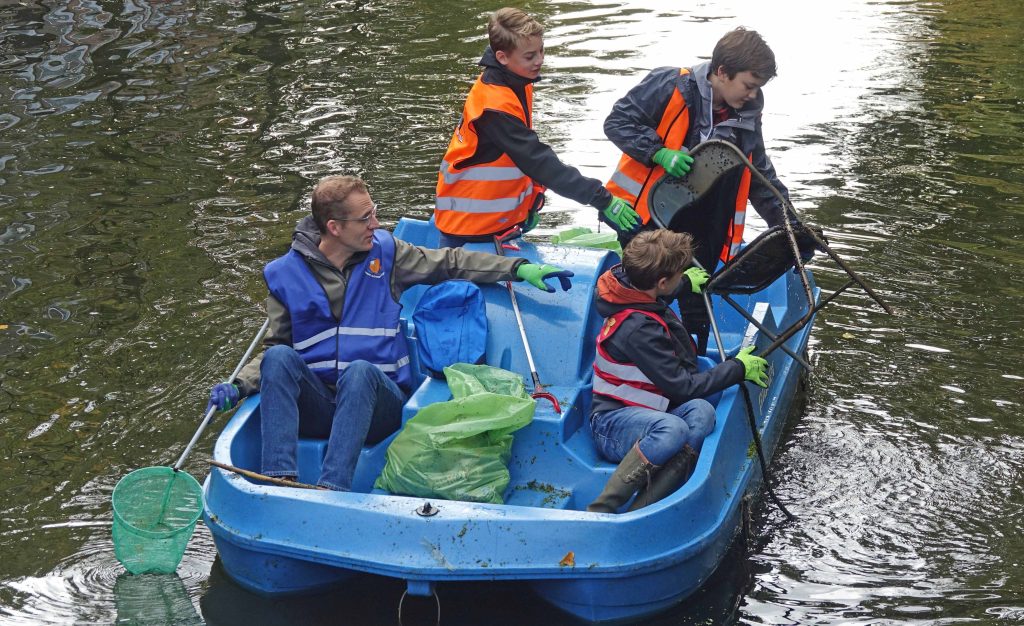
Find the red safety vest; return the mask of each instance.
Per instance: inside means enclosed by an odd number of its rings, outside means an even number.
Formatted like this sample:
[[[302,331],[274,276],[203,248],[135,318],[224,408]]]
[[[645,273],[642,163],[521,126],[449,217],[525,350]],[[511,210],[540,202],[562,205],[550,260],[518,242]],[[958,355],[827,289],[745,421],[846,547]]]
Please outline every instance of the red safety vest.
[[[605,186],[613,195],[626,201],[635,209],[646,224],[650,219],[648,199],[651,188],[666,172],[659,164],[648,167],[623,152],[613,175]],[[685,99],[678,89],[674,89],[656,130],[666,148],[676,150],[683,148],[689,126],[689,114]],[[734,204],[734,215],[729,227],[729,233],[720,255],[722,262],[728,261],[738,252],[742,239],[751,175],[749,169],[744,169]],[[688,68],[680,68],[680,77],[689,74]]]
[[[636,309],[624,309],[607,318],[597,339],[597,351],[594,364],[593,393],[603,395],[628,405],[664,411],[669,407],[670,401],[635,364],[617,361],[611,358],[602,344],[616,332],[626,318],[633,313],[645,315],[657,321],[670,334],[667,324],[661,317],[652,312]]]
[[[474,123],[487,110],[503,112],[515,116],[532,129],[532,83],[525,86],[527,110],[523,109],[521,102],[511,88],[485,83],[480,75],[467,96],[462,117],[452,137],[440,167],[436,189],[435,222],[438,229],[446,234],[463,236],[486,235],[506,230],[525,220],[538,195],[543,194],[544,188],[522,172],[507,154],[503,154],[496,160],[459,169],[459,165],[476,154],[480,142]]]

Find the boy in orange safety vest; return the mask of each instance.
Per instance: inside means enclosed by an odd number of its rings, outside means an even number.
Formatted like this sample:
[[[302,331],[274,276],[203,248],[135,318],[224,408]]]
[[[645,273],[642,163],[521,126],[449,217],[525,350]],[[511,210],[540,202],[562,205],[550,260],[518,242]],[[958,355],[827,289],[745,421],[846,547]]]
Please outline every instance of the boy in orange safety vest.
[[[664,174],[680,178],[689,172],[692,160],[687,151],[705,140],[718,139],[734,143],[773,187],[788,200],[788,190],[779,179],[766,152],[762,134],[763,87],[776,73],[775,55],[758,32],[738,27],[724,35],[716,44],[710,60],[687,68],[657,67],[615,104],[603,127],[608,138],[624,152],[607,186],[613,195],[629,203],[639,214],[646,229],[653,228],[648,203],[650,190]],[[723,176],[709,192],[689,207],[677,213],[668,227],[673,231],[690,233],[694,240],[695,258],[710,271],[736,254],[742,241],[748,199],[770,227],[781,224],[786,217],[796,223],[795,215],[787,216],[775,192],[752,177],[748,168],[739,168]],[[700,298],[688,297],[679,302],[689,328],[698,335],[701,355],[705,351],[709,324]],[[800,250],[804,262],[811,258],[814,249]],[[623,247],[637,231],[619,236]]]
[[[503,8],[491,15],[488,24],[489,45],[479,63],[484,68],[468,94],[462,114],[440,166],[436,190],[435,223],[442,234],[440,246],[458,246],[471,241],[485,241],[518,225],[526,232],[537,226],[546,189],[598,209],[602,220],[621,233],[630,231],[639,224],[638,214],[625,202],[612,196],[599,180],[582,176],[578,170],[561,162],[550,146],[541,141],[533,129],[533,83],[540,79],[539,73],[544,59],[543,26],[532,17],[516,8]]]

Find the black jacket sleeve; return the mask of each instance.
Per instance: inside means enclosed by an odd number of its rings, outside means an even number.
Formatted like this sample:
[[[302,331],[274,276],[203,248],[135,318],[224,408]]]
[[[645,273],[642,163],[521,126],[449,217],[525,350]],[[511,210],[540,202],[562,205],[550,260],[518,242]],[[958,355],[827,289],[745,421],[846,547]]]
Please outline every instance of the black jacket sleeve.
[[[611,357],[634,363],[669,400],[674,405],[693,399],[705,397],[742,381],[744,377],[744,367],[738,360],[730,359],[705,372],[696,372],[696,363],[685,363],[676,352],[670,339],[660,324],[644,315],[633,314],[624,321],[622,327],[612,336],[610,350]]]
[[[599,180],[583,176],[576,168],[564,164],[549,146],[541,141],[536,133],[520,120],[509,114],[487,110],[473,124],[482,139],[496,146],[510,157],[520,170],[535,181],[560,195],[600,210],[605,209],[612,201],[611,195]]]
[[[651,166],[653,155],[664,146],[663,139],[657,134],[657,128],[675,89],[680,70],[676,68],[662,67],[651,71],[645,78],[614,105],[604,124],[605,134],[620,150],[645,165]]]
[[[750,186],[749,199],[751,203],[760,216],[764,219],[769,227],[780,225],[785,217],[784,208],[770,188],[761,183],[757,177],[752,177]],[[752,154],[751,163],[788,202],[789,192],[785,185],[781,182],[771,161],[766,152],[762,132],[761,119],[758,118],[755,127],[755,142]],[[796,215],[789,215],[790,218],[796,219]]]

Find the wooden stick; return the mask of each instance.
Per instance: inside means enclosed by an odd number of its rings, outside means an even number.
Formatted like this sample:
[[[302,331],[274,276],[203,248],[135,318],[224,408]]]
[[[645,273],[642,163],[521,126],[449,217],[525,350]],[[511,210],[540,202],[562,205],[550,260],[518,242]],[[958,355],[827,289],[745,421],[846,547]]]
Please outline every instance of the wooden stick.
[[[281,486],[300,488],[304,489],[325,490],[325,488],[314,485],[286,480],[261,474],[248,470],[225,464],[210,459],[210,464],[221,469],[241,475],[251,479],[270,483]]]

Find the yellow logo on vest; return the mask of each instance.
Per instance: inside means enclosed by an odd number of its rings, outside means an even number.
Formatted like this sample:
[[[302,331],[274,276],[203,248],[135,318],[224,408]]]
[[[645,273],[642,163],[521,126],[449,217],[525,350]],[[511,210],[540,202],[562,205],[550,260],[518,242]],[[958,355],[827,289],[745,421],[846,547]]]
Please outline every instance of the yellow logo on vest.
[[[379,258],[374,258],[368,263],[366,271],[364,272],[366,276],[373,278],[380,278],[383,276],[382,265]]]

